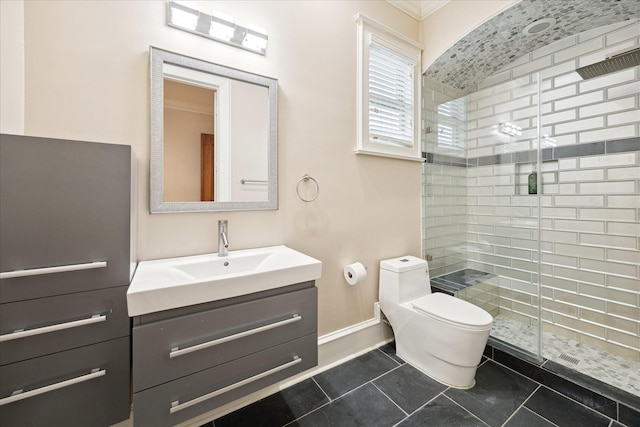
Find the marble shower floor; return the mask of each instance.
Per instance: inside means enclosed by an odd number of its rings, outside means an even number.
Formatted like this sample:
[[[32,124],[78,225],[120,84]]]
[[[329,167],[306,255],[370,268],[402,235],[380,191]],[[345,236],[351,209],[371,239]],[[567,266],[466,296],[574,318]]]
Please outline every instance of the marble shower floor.
[[[640,396],[640,362],[634,362],[624,358],[616,356],[573,340],[550,333],[543,332],[543,357],[637,396]],[[496,316],[494,320],[494,325],[491,336],[509,344],[535,354],[537,350],[537,332],[534,327],[522,323],[502,316]]]

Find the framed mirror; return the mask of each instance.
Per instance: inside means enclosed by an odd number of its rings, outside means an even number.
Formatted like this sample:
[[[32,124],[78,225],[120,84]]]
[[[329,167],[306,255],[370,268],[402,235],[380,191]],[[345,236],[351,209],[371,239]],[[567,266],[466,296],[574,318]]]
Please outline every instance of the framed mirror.
[[[277,132],[278,84],[277,80],[151,47],[150,51],[151,103],[150,172],[150,212],[154,213],[278,209]]]

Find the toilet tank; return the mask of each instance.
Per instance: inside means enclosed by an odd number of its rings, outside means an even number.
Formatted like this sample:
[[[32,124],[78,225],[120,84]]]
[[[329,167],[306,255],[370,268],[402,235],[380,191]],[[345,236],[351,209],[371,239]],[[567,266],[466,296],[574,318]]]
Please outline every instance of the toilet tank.
[[[405,256],[396,258],[380,261],[380,290],[381,298],[384,293],[385,298],[391,298],[399,303],[403,303],[431,293],[430,281],[427,261],[413,256]]]

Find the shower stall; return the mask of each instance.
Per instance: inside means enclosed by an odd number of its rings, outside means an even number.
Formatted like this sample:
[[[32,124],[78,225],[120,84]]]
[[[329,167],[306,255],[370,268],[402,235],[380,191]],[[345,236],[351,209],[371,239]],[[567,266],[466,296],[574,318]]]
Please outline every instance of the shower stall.
[[[453,88],[425,75],[423,81],[424,150],[427,158],[423,173],[423,255],[429,262],[432,285],[481,306],[495,317],[490,340],[536,360],[549,359],[640,397],[640,67],[636,65],[585,80],[575,70],[593,62],[605,52],[614,52],[640,43],[640,20],[634,19],[593,29],[550,43],[521,56],[480,82],[472,93]]]

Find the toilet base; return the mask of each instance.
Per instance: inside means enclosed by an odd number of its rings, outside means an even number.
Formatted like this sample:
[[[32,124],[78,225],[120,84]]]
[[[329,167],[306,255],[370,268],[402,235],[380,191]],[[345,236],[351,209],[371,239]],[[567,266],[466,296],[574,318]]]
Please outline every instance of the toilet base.
[[[396,355],[431,378],[446,386],[458,389],[472,389],[475,385],[475,374],[478,366],[469,367],[454,365],[442,360],[430,354],[426,353],[421,354],[418,360],[405,352],[402,345],[396,341]]]

